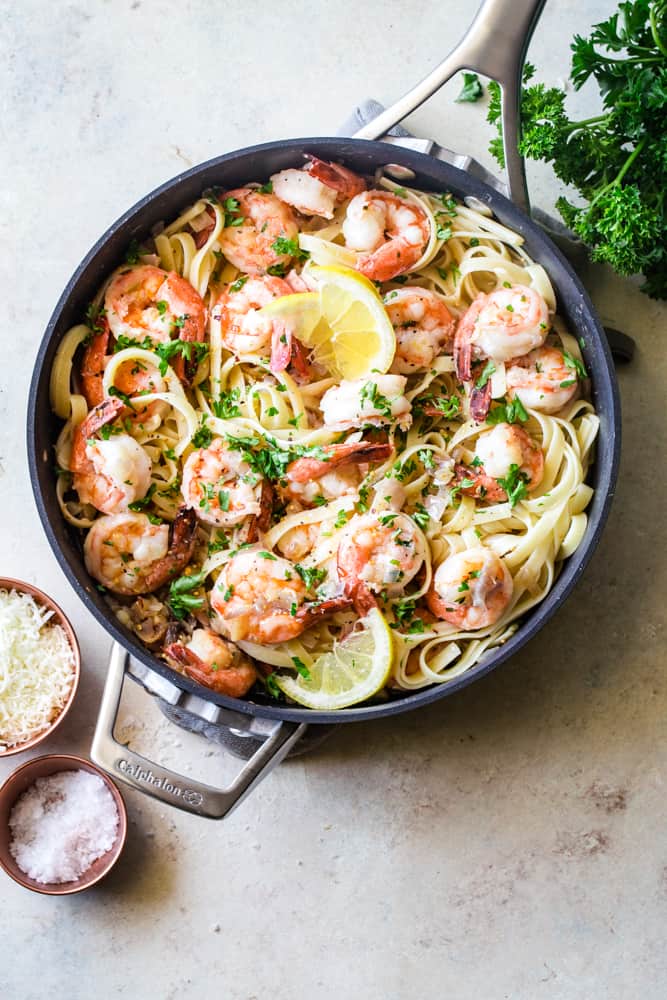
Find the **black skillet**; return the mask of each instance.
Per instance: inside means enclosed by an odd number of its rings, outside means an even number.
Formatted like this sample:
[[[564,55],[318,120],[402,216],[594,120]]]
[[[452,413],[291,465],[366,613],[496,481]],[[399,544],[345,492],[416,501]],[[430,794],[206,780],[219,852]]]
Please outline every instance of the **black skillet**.
[[[228,153],[181,174],[151,193],[120,218],[93,247],[68,283],[49,322],[37,357],[30,390],[28,426],[29,465],[37,505],[48,539],[68,579],[93,616],[115,639],[91,757],[116,777],[171,804],[203,816],[222,818],[304,736],[307,727],[368,720],[415,709],[451,694],[501,665],[539,631],[573,590],[599,541],[614,492],[620,449],[620,406],[610,351],[587,294],[564,256],[530,217],[522,161],[516,150],[518,85],[523,55],[545,0],[486,0],[462,43],[414,91],[352,138],[318,138],[277,141]],[[84,568],[80,536],[64,522],[57,502],[52,449],[59,429],[49,406],[49,377],[56,350],[65,332],[80,319],[103,280],[122,261],[130,240],[146,238],[157,222],[174,218],[208,187],[234,188],[250,181],[264,182],[270,174],[302,163],[304,152],[342,163],[363,176],[393,164],[393,174],[427,190],[450,191],[460,199],[472,197],[491,208],[498,221],[524,236],[526,251],[547,270],[556,291],[559,313],[583,341],[585,362],[592,378],[593,401],[601,421],[596,460],[590,479],[595,490],[586,532],[577,552],[566,561],[550,593],[526,618],[511,639],[457,679],[385,701],[328,713],[278,705],[259,700],[234,700],[211,691],[184,677],[148,651],[116,618]],[[476,177],[449,164],[398,145],[373,140],[395,124],[461,68],[476,70],[497,79],[502,86],[510,201]],[[186,778],[123,747],[113,739],[113,728],[130,653],[133,658],[133,676],[174,704],[181,698],[197,714],[264,741],[229,788],[220,790]]]

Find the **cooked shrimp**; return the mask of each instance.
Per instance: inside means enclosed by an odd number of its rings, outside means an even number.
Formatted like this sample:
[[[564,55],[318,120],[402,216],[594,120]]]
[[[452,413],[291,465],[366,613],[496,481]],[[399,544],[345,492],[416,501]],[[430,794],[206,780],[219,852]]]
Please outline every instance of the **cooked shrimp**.
[[[506,479],[514,466],[524,482],[528,491],[534,490],[542,480],[544,465],[544,456],[542,450],[524,429],[513,424],[502,423],[478,436],[475,450],[475,465],[457,465],[455,472],[458,487],[462,493],[490,503],[503,502],[509,497],[499,480]]]
[[[271,176],[274,194],[282,201],[292,206],[303,215],[316,215],[329,219],[333,218],[335,205],[365,190],[366,185],[363,179],[339,164],[325,162],[311,155],[308,163],[300,169],[289,168]]]
[[[271,348],[271,369],[276,372],[284,369],[290,361],[292,344],[291,332],[285,325],[262,314],[259,310],[277,298],[291,294],[293,290],[287,282],[280,278],[271,276],[247,279],[237,291],[225,290],[219,297],[213,311],[214,318],[220,320],[222,345],[235,355],[260,353]]]
[[[298,238],[298,228],[291,208],[273,194],[262,192],[252,187],[242,187],[225,193],[221,199],[225,207],[228,223],[219,236],[220,247],[225,257],[241,271],[251,275],[263,275],[272,267],[289,265],[292,255],[284,250],[276,249],[274,245],[278,240],[290,241]]]
[[[165,392],[167,386],[157,367],[135,359],[130,359],[121,364],[116,370],[114,377],[114,387],[126,396],[132,397],[132,405],[124,415],[124,420],[128,420],[133,424],[139,424],[143,427],[157,425],[168,410],[168,404],[160,400],[144,403],[141,399],[141,395]]]
[[[311,553],[320,540],[321,534],[320,523],[306,523],[296,525],[283,534],[277,543],[277,547],[282,555],[292,562],[299,562]]]
[[[455,320],[443,300],[434,292],[418,287],[405,286],[400,289],[390,291],[384,298],[385,307],[396,334],[396,353],[392,367],[392,372],[409,375],[417,369],[429,368],[435,357],[442,353],[451,353],[453,346]]]
[[[357,466],[368,463],[384,461],[392,454],[391,444],[360,441],[321,446],[319,450],[323,454],[321,458],[302,457],[295,460],[287,466],[285,478],[286,482],[281,491],[290,499],[298,501],[301,505],[310,506],[323,496],[326,500],[335,499],[347,494],[356,493],[362,477]]]
[[[342,228],[346,246],[351,249],[362,252],[356,264],[358,270],[371,280],[387,281],[413,268],[422,256],[430,236],[429,220],[423,210],[417,205],[388,192],[373,190],[358,194],[349,202]]]
[[[411,518],[401,513],[389,512],[385,514],[366,514],[353,516],[342,531],[337,558],[337,570],[346,595],[352,598],[359,613],[366,613],[375,602],[374,594],[384,590],[389,595],[399,595],[420,570],[426,554],[426,540]]]
[[[488,627],[496,623],[507,608],[513,594],[513,579],[503,560],[490,550],[479,547],[449,555],[436,569],[431,586],[426,598],[429,607],[433,614],[463,630],[475,630]]]
[[[525,406],[549,414],[557,412],[573,399],[579,390],[576,372],[566,365],[563,353],[554,347],[543,346],[534,350],[523,356],[511,360],[506,366],[506,377],[508,392],[511,397],[518,396]]]
[[[110,334],[109,325],[105,317],[98,317],[95,322],[97,332],[93,332],[84,349],[81,361],[80,372],[81,389],[90,411],[104,400],[103,378],[104,370],[108,356],[108,349]]]
[[[349,600],[341,598],[310,604],[306,602],[307,591],[304,583],[291,562],[263,549],[245,549],[233,556],[223,567],[210,594],[211,606],[216,615],[211,622],[213,628],[234,641],[245,640],[268,644],[287,641],[296,637],[318,618],[349,606]]]
[[[145,496],[151,484],[151,461],[139,443],[127,433],[112,434],[105,440],[99,440],[94,437],[103,427],[113,422],[124,409],[123,403],[118,399],[106,399],[88,414],[74,432],[70,462],[70,469],[73,474],[73,486],[83,503],[88,503],[104,513],[113,514],[128,510],[128,505]]]
[[[527,286],[515,284],[477,297],[459,321],[454,340],[454,358],[457,377],[465,383],[473,380],[472,359],[488,359],[494,362],[505,362],[528,353],[543,344],[548,332],[549,316],[547,304],[538,292]],[[491,400],[491,384],[488,377],[483,387],[471,389],[470,409],[472,415],[478,422],[485,419]]]
[[[174,339],[185,341],[203,342],[206,322],[206,310],[202,298],[186,279],[174,272],[167,272],[151,265],[141,265],[120,271],[109,284],[105,296],[106,315],[111,331],[116,339],[121,335],[134,341],[148,337],[155,342],[162,343]]]
[[[261,497],[262,477],[253,472],[240,453],[227,447],[221,438],[217,438],[207,447],[192,452],[185,463],[183,470],[181,490],[185,505],[192,508],[201,520],[214,526],[225,527],[238,524],[250,517],[256,517],[262,512]]]
[[[173,643],[166,647],[164,651],[167,657],[175,661],[185,674],[197,682],[220,694],[235,698],[243,697],[253,685],[257,677],[257,670],[246,656],[232,643],[226,641],[207,628],[197,628],[185,644]]]
[[[93,523],[84,541],[84,558],[89,573],[102,585],[115,593],[127,595],[148,594],[174,578],[190,562],[196,541],[196,518],[192,511],[181,507],[170,532],[169,524],[153,524],[146,514],[129,512],[102,516]]]
[[[322,397],[320,404],[325,424],[330,427],[344,429],[368,425],[381,426],[396,421],[401,428],[408,428],[411,423],[411,405],[404,395],[407,380],[404,375],[377,375],[371,380],[344,380],[327,390]]]

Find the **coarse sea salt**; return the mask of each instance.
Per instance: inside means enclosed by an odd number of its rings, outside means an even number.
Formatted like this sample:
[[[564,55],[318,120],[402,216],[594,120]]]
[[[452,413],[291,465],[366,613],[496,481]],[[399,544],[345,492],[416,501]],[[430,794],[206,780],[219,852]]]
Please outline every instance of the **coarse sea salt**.
[[[10,851],[21,870],[31,878],[46,884],[61,883],[76,880],[100,857],[113,847],[119,824],[118,810],[112,796],[101,777],[81,769],[64,771],[38,779],[19,797],[10,814],[9,825],[12,837]]]

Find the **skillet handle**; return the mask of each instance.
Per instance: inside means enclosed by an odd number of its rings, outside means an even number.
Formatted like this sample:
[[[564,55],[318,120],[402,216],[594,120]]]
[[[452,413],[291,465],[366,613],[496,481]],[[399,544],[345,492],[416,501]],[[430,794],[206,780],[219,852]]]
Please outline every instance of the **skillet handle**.
[[[216,788],[175,772],[132,751],[114,738],[114,730],[129,658],[128,652],[116,641],[112,648],[106,681],[91,749],[91,760],[115,778],[142,792],[180,809],[206,818],[221,819],[227,816],[277,764],[281,762],[293,746],[306,733],[307,725],[279,721],[272,725],[268,738],[248,761],[231,784],[225,789]]]
[[[523,157],[519,154],[521,75],[527,48],[546,0],[484,0],[473,22],[461,41],[436,68],[403,97],[356,133],[353,138],[377,139],[417,108],[438,90],[456,73],[463,69],[477,71],[496,80],[501,85],[504,153],[511,200],[528,215],[530,210]]]

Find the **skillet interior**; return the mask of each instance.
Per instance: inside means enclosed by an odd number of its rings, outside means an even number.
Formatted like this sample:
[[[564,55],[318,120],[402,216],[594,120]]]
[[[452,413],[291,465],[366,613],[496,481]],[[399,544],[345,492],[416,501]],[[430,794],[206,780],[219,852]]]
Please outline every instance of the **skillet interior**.
[[[85,258],[68,283],[49,322],[35,363],[28,405],[28,451],[32,485],[41,520],[55,554],[75,591],[100,624],[139,660],[181,688],[227,708],[263,717],[313,723],[341,723],[394,714],[424,705],[457,691],[501,664],[526,643],[553,614],[578,582],[600,537],[613,498],[620,451],[620,403],[610,352],[588,297],[568,263],[538,227],[505,198],[480,181],[441,161],[379,142],[336,138],[308,138],[263,144],[218,157],[175,177],[144,198],[111,226]],[[382,703],[326,713],[229,698],[208,690],[170,668],[146,649],[117,620],[85,569],[78,533],[63,520],[56,497],[53,450],[60,423],[49,410],[49,376],[56,349],[65,332],[83,316],[86,306],[106,276],[122,261],[130,240],[144,238],[156,223],[173,219],[209,186],[231,189],[249,181],[264,182],[271,173],[302,163],[302,153],[310,152],[326,160],[338,160],[358,173],[372,175],[379,166],[397,162],[416,172],[415,186],[435,190],[446,190],[461,198],[470,194],[491,206],[498,220],[525,237],[526,251],[547,270],[556,291],[559,312],[584,343],[583,353],[593,381],[593,398],[601,423],[591,484],[595,487],[586,533],[576,553],[567,562],[547,598],[527,615],[514,637],[466,673],[445,685],[438,685]]]

